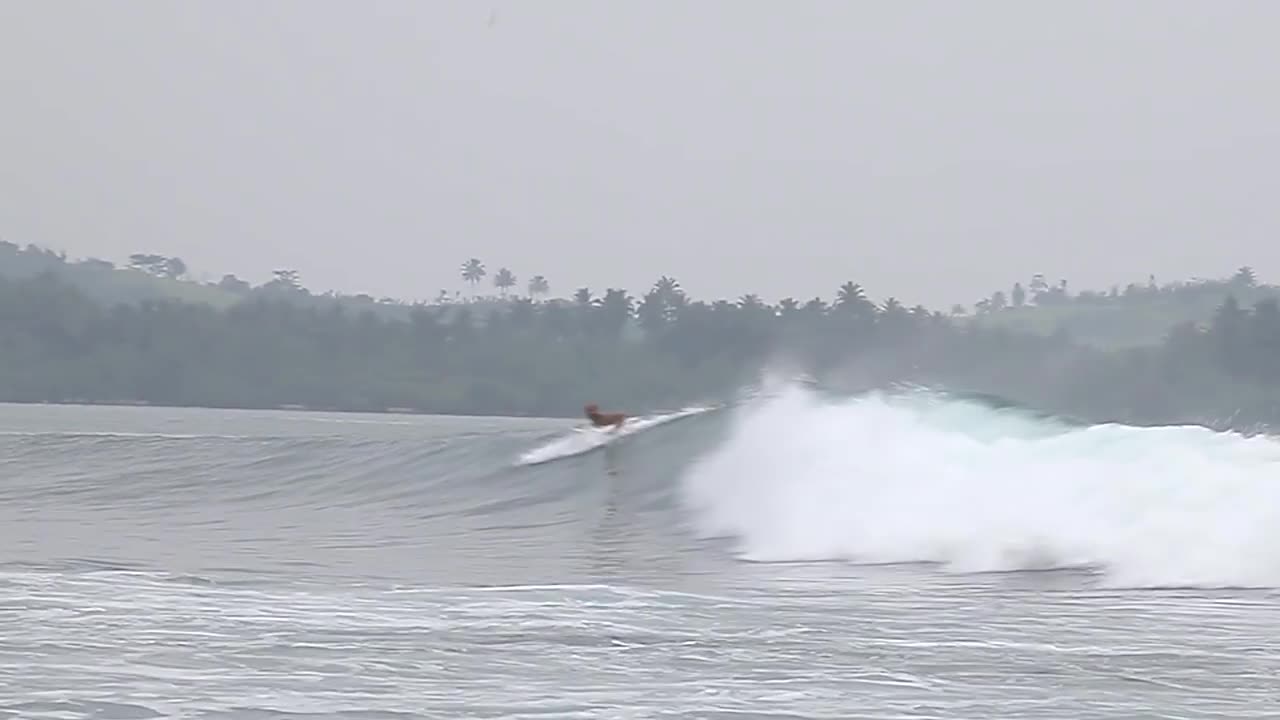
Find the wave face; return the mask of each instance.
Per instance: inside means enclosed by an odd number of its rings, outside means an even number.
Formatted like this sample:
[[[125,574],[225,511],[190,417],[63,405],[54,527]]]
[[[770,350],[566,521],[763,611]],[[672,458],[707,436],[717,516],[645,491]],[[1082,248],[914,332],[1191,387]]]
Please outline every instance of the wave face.
[[[18,550],[4,559],[44,568],[108,568],[175,573],[204,578],[327,578],[409,583],[446,577],[452,583],[541,583],[547,578],[591,582],[601,554],[619,554],[623,539],[635,542],[625,551],[658,558],[655,572],[688,540],[678,527],[672,478],[714,428],[705,424],[688,434],[687,427],[705,407],[635,419],[636,430],[599,447],[604,433],[579,430],[577,421],[548,419],[411,417],[122,408],[0,407],[0,452],[8,472],[0,483],[0,542]]]
[[[1280,587],[1280,442],[1189,427],[1080,426],[1019,410],[922,391],[832,399],[804,386],[774,385],[724,411],[699,407],[636,419],[634,431],[612,440],[571,420],[410,417],[91,408],[21,408],[0,416],[0,446],[7,474],[0,486],[0,539],[24,550],[10,557],[38,563],[74,562],[197,573],[311,572],[406,581],[438,573],[444,555],[455,579],[536,583],[550,572],[590,580],[601,545],[626,539],[656,573],[674,557],[722,562],[726,539],[732,557],[758,562],[837,560],[859,563],[938,563],[952,573],[1082,568],[1117,586]]]
[[[849,560],[874,563],[933,562],[962,573],[1079,567],[1100,569],[1111,583],[1129,586],[1274,586],[1280,583],[1280,445],[1272,439],[1221,433],[1198,427],[1137,428],[1115,425],[1079,427],[1014,409],[997,409],[924,391],[827,401],[804,389],[792,388],[739,410],[726,439],[683,474],[682,495],[702,536],[733,536],[743,557],[756,561]]]

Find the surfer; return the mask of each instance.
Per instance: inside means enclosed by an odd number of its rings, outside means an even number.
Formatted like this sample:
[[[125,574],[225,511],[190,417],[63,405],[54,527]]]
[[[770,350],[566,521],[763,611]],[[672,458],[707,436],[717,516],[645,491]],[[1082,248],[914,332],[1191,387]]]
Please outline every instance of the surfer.
[[[591,403],[584,406],[584,412],[586,416],[592,423],[594,427],[604,427],[613,426],[613,431],[619,430],[626,419],[626,415],[622,413],[601,413],[595,403]]]

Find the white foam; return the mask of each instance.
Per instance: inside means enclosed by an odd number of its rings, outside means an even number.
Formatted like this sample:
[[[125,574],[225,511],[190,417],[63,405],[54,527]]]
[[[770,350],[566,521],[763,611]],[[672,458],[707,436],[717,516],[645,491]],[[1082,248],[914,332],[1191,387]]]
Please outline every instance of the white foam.
[[[896,397],[870,396],[827,404],[805,389],[794,387],[739,408],[727,439],[688,470],[680,487],[697,529],[705,536],[735,536],[742,556],[759,561],[842,559],[872,562],[938,561],[959,572],[1079,566],[1103,567],[1112,582],[1129,585],[1280,586],[1280,443],[1193,427],[1138,428],[1115,425],[1076,428],[1032,416],[924,394]]]

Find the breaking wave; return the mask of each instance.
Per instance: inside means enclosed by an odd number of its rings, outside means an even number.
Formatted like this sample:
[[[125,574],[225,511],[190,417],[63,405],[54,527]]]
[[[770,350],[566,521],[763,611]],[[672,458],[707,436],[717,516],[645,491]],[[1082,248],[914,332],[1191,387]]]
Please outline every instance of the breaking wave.
[[[875,394],[831,401],[803,388],[792,387],[736,410],[724,440],[692,463],[681,476],[680,495],[702,537],[731,537],[742,558],[757,561],[845,560],[868,563],[937,562],[956,572],[987,572],[1089,567],[1104,573],[1105,582],[1129,586],[1272,586],[1280,584],[1280,443],[1265,437],[1247,437],[1195,427],[1138,428],[1118,425],[1081,426],[932,393]]]
[[[1280,443],[1195,427],[1142,428],[1069,422],[986,401],[918,390],[835,398],[803,384],[774,383],[726,408],[696,408],[645,417],[603,448],[601,434],[576,430],[574,420],[404,417],[314,418],[238,413],[101,410],[108,423],[75,420],[95,416],[85,409],[39,410],[48,430],[19,423],[0,432],[6,475],[0,486],[0,534],[13,550],[8,561],[162,568],[194,573],[230,568],[288,573],[298,566],[380,577],[408,577],[427,570],[434,558],[456,557],[456,568],[536,581],[548,563],[577,564],[588,580],[604,544],[638,536],[652,568],[682,556],[760,562],[930,563],[955,573],[1082,569],[1106,583],[1127,586],[1280,586]]]

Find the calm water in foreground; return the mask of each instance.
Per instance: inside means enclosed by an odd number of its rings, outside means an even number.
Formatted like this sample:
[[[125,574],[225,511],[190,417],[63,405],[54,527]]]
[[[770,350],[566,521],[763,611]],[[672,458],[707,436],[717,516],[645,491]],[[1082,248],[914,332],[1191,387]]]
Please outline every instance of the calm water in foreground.
[[[848,404],[832,407],[795,397],[674,420],[590,452],[567,421],[123,408],[0,406],[0,718],[649,718],[1262,718],[1280,712],[1280,598],[1269,587],[1280,570],[1276,494],[1280,473],[1274,448],[1235,438],[1163,436],[1125,428],[1074,435],[973,407]],[[1194,447],[1205,447],[1161,470],[1171,447]],[[541,448],[544,463],[521,464],[522,454]],[[798,433],[807,416],[821,433]]]

